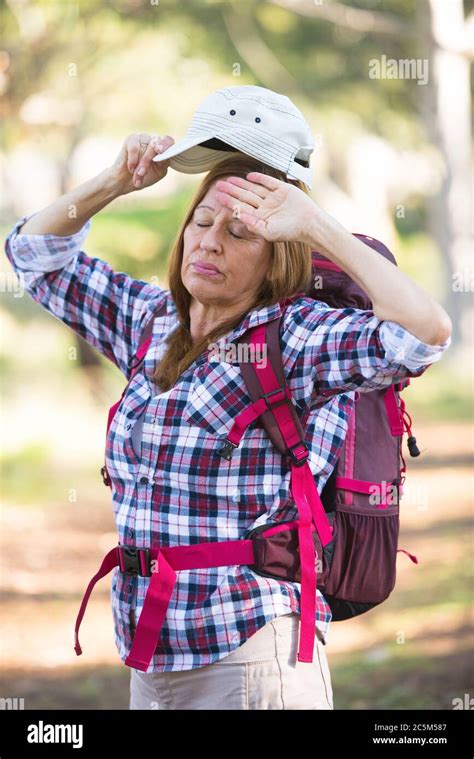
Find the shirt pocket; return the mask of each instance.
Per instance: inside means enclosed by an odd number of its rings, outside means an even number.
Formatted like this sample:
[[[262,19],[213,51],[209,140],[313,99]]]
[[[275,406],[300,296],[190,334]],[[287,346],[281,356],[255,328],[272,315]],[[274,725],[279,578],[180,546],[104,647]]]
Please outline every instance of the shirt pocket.
[[[190,426],[189,440],[194,447],[192,457],[192,477],[193,486],[227,504],[226,508],[239,510],[242,519],[251,521],[271,507],[276,493],[281,485],[281,458],[263,429],[258,429],[256,420],[247,428],[238,447],[232,451],[231,459],[226,459],[218,454],[237,416],[251,404],[239,367],[228,363],[207,363],[199,366],[195,372],[182,418],[185,424]],[[187,487],[189,479],[185,479],[183,487]]]
[[[216,363],[207,361],[198,367],[194,375],[188,398],[183,414],[183,419],[192,426],[196,426],[217,438],[225,438],[230,430],[236,416],[251,404],[251,400],[246,391],[244,382],[239,367],[229,363],[222,362]]]
[[[146,408],[147,389],[145,379],[138,373],[130,383],[116,410],[106,437],[105,456],[105,461],[109,475],[113,483],[116,479],[121,481],[134,480],[141,456],[141,429]]]

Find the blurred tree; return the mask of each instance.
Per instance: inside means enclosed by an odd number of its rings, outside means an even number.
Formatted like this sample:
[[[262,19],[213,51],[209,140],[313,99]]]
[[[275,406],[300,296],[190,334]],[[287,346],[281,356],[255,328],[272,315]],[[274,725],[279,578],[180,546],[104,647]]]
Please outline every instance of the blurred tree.
[[[423,32],[422,41],[431,64],[431,74],[428,87],[424,91],[425,98],[420,101],[420,112],[432,141],[443,158],[444,168],[440,192],[429,198],[430,229],[441,251],[449,277],[450,285],[447,289],[447,308],[453,320],[455,331],[453,342],[458,344],[464,328],[464,337],[469,338],[473,327],[467,320],[463,325],[462,320],[467,310],[471,308],[473,243],[472,238],[472,215],[473,211],[471,179],[471,123],[470,63],[473,59],[474,23],[472,15],[469,22],[464,21],[463,0],[452,0],[448,3],[438,0],[425,0],[418,8],[419,25]],[[464,281],[464,287],[455,288],[456,277]]]

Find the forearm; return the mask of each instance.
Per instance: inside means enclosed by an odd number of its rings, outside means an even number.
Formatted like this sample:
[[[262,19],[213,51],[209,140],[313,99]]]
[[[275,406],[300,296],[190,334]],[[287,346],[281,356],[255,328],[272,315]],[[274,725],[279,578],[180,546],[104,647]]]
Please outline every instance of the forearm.
[[[438,345],[445,341],[451,333],[451,321],[445,310],[424,290],[392,263],[352,235],[335,219],[319,209],[309,228],[307,242],[340,267],[369,295],[373,305],[373,310],[378,319],[396,322],[416,336],[419,340],[432,345]]]
[[[62,196],[45,208],[37,212],[28,219],[20,230],[20,234],[52,234],[62,236],[72,235],[79,231],[88,220],[121,194],[117,191],[117,184],[112,170],[107,168],[96,176],[80,185]]]

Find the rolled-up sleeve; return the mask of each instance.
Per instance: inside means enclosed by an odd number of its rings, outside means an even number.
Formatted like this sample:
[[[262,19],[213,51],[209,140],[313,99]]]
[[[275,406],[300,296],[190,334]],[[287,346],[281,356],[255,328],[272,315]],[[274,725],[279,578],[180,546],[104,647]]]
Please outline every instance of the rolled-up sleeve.
[[[69,236],[22,234],[20,228],[31,216],[24,216],[14,226],[6,238],[5,247],[6,255],[26,292],[40,305],[55,317],[64,323],[110,360],[127,376],[129,363],[136,350],[143,325],[151,306],[155,307],[160,299],[165,299],[168,292],[145,281],[137,280],[122,272],[115,272],[108,263],[98,258],[90,258],[81,247],[91,227],[91,219],[76,233]]]
[[[420,369],[426,369],[429,365],[438,361],[442,358],[444,351],[451,345],[451,337],[439,345],[430,345],[420,340],[398,323],[386,320],[380,322],[379,337],[385,351],[385,359],[400,363],[409,370],[416,372]]]
[[[293,373],[307,388],[307,392],[313,400],[319,396],[325,397],[350,391],[366,392],[387,387],[406,378],[419,376],[433,363],[440,360],[451,341],[451,337],[439,345],[430,345],[421,341],[398,323],[379,320],[372,311],[352,308],[334,309],[321,302],[302,299],[286,312],[283,325],[286,357],[289,363],[294,364]]]

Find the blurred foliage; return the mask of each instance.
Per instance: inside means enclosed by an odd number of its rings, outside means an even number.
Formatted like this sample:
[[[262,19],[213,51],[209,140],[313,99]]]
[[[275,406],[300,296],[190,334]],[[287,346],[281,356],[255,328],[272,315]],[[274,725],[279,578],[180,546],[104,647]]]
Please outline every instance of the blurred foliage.
[[[39,92],[46,86],[59,94],[80,95],[87,105],[102,97],[102,108],[83,108],[81,131],[92,132],[97,125],[97,119],[104,119],[109,133],[111,126],[109,104],[119,99],[122,116],[115,126],[123,133],[133,121],[146,123],[148,113],[158,117],[167,111],[160,94],[186,101],[186,80],[191,81],[201,65],[208,65],[210,78],[223,73],[237,84],[243,81],[272,87],[271,79],[283,71],[288,77],[282,85],[289,96],[296,96],[304,110],[328,113],[334,108],[360,116],[367,131],[384,136],[393,144],[419,141],[424,135],[417,117],[420,106],[420,89],[415,81],[382,78],[375,82],[367,76],[369,60],[383,55],[399,59],[421,56],[416,26],[420,4],[415,0],[351,1],[350,7],[356,7],[400,25],[405,34],[360,31],[315,17],[309,17],[264,0],[161,0],[158,4],[120,0],[53,3],[49,0],[35,0],[30,10],[12,3],[0,5],[0,18],[14,69],[5,98],[11,121],[4,136],[7,149],[22,137],[21,123],[17,121],[20,106],[30,93]],[[132,108],[124,113],[120,95],[126,93],[132,104],[143,91],[143,73],[151,90],[149,100],[142,101],[138,113]],[[177,91],[162,77],[171,73],[167,68],[167,39],[174,44],[177,61],[173,74],[180,86]],[[247,60],[245,42],[250,33],[252,40],[261,44],[262,51],[270,53],[259,68],[257,59]],[[23,18],[31,26],[34,43],[30,49],[22,50],[17,28]],[[137,52],[152,34],[154,52],[149,55],[145,44],[142,58],[137,59]],[[72,60],[77,65],[78,77],[65,76]],[[240,66],[239,76],[234,76],[233,67],[237,61]],[[33,8],[41,11],[41,22],[33,13]],[[467,12],[472,5],[470,0],[464,4]]]
[[[0,470],[2,502],[23,507],[41,508],[48,503],[48,510],[78,507],[74,500],[69,500],[71,484],[80,482],[84,500],[96,498],[102,482],[99,470],[101,464],[99,460],[95,466],[83,466],[80,461],[63,469],[54,464],[47,443],[42,439],[36,442],[32,442],[17,451],[1,451],[0,456]]]
[[[110,262],[115,270],[124,271],[138,279],[148,279],[154,276],[162,281],[166,279],[169,252],[188,206],[193,192],[191,188],[164,197],[159,204],[144,201],[135,207],[123,206],[119,209],[112,204],[94,218],[88,243],[90,250],[97,251],[97,255]]]
[[[0,469],[3,498],[9,500],[13,495],[14,501],[19,503],[32,504],[37,503],[39,492],[47,498],[57,491],[57,480],[51,476],[51,471],[48,465],[49,455],[45,441],[39,441],[25,446],[22,450],[15,452],[2,451],[0,459]],[[34,473],[32,477],[28,475]]]

